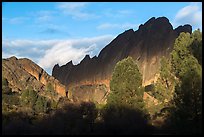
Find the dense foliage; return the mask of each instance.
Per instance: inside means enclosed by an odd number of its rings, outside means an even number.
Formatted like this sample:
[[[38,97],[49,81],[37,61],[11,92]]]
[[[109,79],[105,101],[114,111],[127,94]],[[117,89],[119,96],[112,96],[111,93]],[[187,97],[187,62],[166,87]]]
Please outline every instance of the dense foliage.
[[[137,65],[133,59],[131,58],[133,57],[129,57],[127,58],[122,60],[117,63],[113,72],[112,78],[110,82],[110,88],[111,92],[109,96],[108,95],[107,104],[110,105],[119,106],[123,106],[132,108],[136,108],[140,110],[144,110],[144,104],[143,99],[144,89],[142,86],[142,77],[141,73],[140,73]]]
[[[198,29],[191,34],[187,33],[181,33],[179,37],[175,41],[174,47],[171,53],[171,57],[169,59],[163,58],[161,60],[160,77],[155,85],[155,89],[154,94],[157,99],[166,104],[162,107],[167,107],[170,109],[166,109],[166,120],[165,120],[167,128],[173,130],[170,132],[177,133],[201,133],[202,105],[202,56],[201,52],[202,46],[202,34]],[[167,102],[164,101],[167,100]]]
[[[27,105],[32,108],[34,106],[38,96],[36,91],[34,91],[30,86],[29,88],[22,92],[21,97],[21,102],[22,106],[26,106]]]
[[[171,71],[171,64],[169,60],[164,57],[162,57],[161,60],[160,75],[158,79],[156,84],[155,85],[155,89],[154,89],[155,91],[153,92],[153,96],[165,105],[166,104],[172,99],[173,95],[174,88],[176,83],[177,83],[177,80]]]
[[[105,126],[108,127],[110,133],[119,134],[140,134],[145,133],[145,130],[148,131],[147,117],[147,113],[145,107],[145,105],[143,99],[144,89],[142,86],[142,76],[135,61],[134,61],[132,57],[128,57],[118,62],[115,67],[113,73],[112,78],[110,82],[110,93],[107,99],[107,103],[102,112],[102,116],[105,122]]]
[[[194,31],[191,35],[188,33],[181,33],[179,37],[176,39],[175,43],[174,48],[171,54],[171,58],[172,68],[173,68],[172,73],[174,73],[179,80],[179,82],[177,85],[176,84],[174,97],[172,101],[172,106],[168,120],[171,126],[172,127],[176,130],[180,131],[180,133],[201,133],[202,105],[202,67],[199,62],[200,61],[197,60],[202,59],[201,54],[198,53],[197,57],[194,56],[194,52],[197,47],[202,48],[202,44],[197,41],[202,41],[202,37],[201,39],[202,33],[197,30],[198,31]],[[198,45],[194,44],[196,43],[200,45]],[[192,50],[193,48],[193,52],[191,52]],[[200,52],[202,51],[197,51]]]

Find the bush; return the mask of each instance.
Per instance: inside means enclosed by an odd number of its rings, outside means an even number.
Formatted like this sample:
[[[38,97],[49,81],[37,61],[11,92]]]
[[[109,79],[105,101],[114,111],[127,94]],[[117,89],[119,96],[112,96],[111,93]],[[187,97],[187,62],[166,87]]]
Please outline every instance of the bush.
[[[34,110],[39,113],[46,112],[47,112],[48,108],[48,102],[45,97],[38,96],[37,101],[35,103]]]
[[[32,90],[30,90],[29,93],[29,104],[32,108],[33,107],[37,99],[38,95],[36,91]]]
[[[26,89],[25,91],[22,91],[21,98],[21,102],[22,106],[27,105],[29,101],[28,98],[29,94],[29,90]]]
[[[48,83],[46,86],[46,91],[50,92],[54,92],[54,88],[51,83]]]
[[[22,106],[26,106],[27,105],[31,107],[33,107],[36,101],[38,96],[37,92],[32,89],[28,88],[30,89],[26,89],[26,90],[22,92],[21,97],[21,102]]]
[[[9,88],[7,79],[3,77],[2,78],[2,93],[5,94],[11,94],[12,92],[11,88]]]
[[[59,103],[54,100],[51,100],[50,103],[50,108],[52,109],[56,109],[58,104]]]

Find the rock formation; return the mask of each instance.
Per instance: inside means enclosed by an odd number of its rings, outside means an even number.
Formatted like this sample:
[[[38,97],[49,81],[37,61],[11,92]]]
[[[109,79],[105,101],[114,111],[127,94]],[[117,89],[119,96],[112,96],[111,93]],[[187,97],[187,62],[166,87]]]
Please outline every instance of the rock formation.
[[[55,65],[52,72],[52,76],[53,76],[66,86],[67,90],[71,92],[70,87],[75,88],[88,85],[106,85],[107,92],[109,89],[109,83],[114,68],[117,62],[127,57],[127,56],[131,56],[137,61],[140,71],[143,75],[143,86],[148,85],[155,81],[155,76],[157,75],[160,65],[160,57],[164,56],[168,57],[173,47],[174,42],[181,32],[192,32],[192,27],[189,25],[180,26],[174,30],[167,17],[161,17],[157,18],[153,17],[145,23],[140,25],[138,30],[136,32],[132,29],[126,31],[119,35],[113,40],[104,48],[101,51],[97,58],[96,56],[91,59],[88,54],[78,65],[74,65],[70,62],[60,67],[58,64]],[[99,90],[97,94],[101,94]],[[75,93],[75,97],[79,94]]]
[[[9,83],[9,85],[12,89],[12,91],[19,92],[23,90],[24,90],[30,86],[35,90],[39,92],[45,91],[45,86],[49,83],[51,83],[55,91],[61,96],[66,96],[65,86],[61,84],[58,80],[53,77],[49,75],[40,67],[36,64],[30,60],[25,58],[19,59],[18,59],[15,57],[10,57],[12,58],[4,59],[2,61],[2,71],[3,77],[7,79]]]

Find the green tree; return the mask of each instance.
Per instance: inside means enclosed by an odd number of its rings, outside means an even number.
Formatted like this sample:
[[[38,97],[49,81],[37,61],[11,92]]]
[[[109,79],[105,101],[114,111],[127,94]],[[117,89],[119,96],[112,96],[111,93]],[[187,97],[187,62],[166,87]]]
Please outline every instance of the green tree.
[[[9,85],[7,84],[9,84],[6,78],[2,77],[2,93],[4,94],[8,94],[12,93],[11,88],[9,88]]]
[[[24,105],[28,105],[29,107],[33,107],[37,99],[38,95],[36,91],[35,91],[30,87],[28,88],[24,91],[22,91],[21,98],[21,103],[24,107]]]
[[[33,107],[36,101],[38,96],[37,92],[33,90],[29,90],[29,104],[32,108]]]
[[[195,42],[193,41],[196,39],[192,39],[192,35],[196,35],[194,33],[190,35],[189,33],[181,33],[179,37],[175,40],[174,48],[171,54],[172,71],[176,76],[179,80],[175,88],[174,100],[173,98],[172,103],[172,109],[170,109],[169,121],[168,122],[170,123],[171,127],[175,129],[181,133],[201,133],[201,128],[202,100],[202,68],[198,61],[193,55],[191,51],[190,45]]]
[[[29,95],[29,90],[27,89],[24,91],[22,91],[21,97],[21,101],[20,99],[21,103],[22,107],[23,106],[28,104],[29,102],[29,97],[28,99]]]
[[[189,48],[190,48],[190,50],[194,57],[198,60],[199,64],[203,65],[202,64],[202,31],[201,33],[199,29],[197,30],[195,30],[191,35],[191,36],[193,40],[193,41]]]
[[[112,78],[110,82],[110,90],[111,90],[110,94],[107,99],[107,104],[113,105],[116,106],[123,106],[127,107],[136,108],[140,110],[142,110],[144,109],[144,105],[143,98],[144,89],[142,86],[142,76],[135,61],[131,58],[133,57],[128,57],[118,62],[115,67],[113,73]]]
[[[45,97],[40,96],[39,95],[35,104],[34,109],[34,110],[39,113],[46,112],[47,112],[48,108],[48,102]]]
[[[46,86],[46,91],[50,92],[54,92],[54,88],[51,83],[48,83]]]
[[[49,82],[46,86],[46,91],[47,91],[50,96],[51,94],[52,99],[54,95],[55,97],[57,94],[57,93],[54,88],[52,84]]]
[[[177,80],[176,79],[172,72],[171,67],[171,63],[167,58],[163,57],[162,57],[160,62],[161,64],[160,71],[160,75],[155,85],[155,91],[153,93],[154,97],[160,101],[164,104],[165,104],[171,100],[173,96],[174,88]]]
[[[191,37],[189,33],[185,33],[183,31],[175,41],[173,51],[171,53],[171,59],[172,69],[176,76],[176,77],[180,78],[181,74],[180,74],[185,67],[183,63],[183,61],[185,58],[190,56],[191,54],[188,48],[190,48],[188,47],[192,44],[192,40]]]
[[[173,121],[173,127],[180,129],[178,130],[182,130],[190,132],[196,132],[200,130],[201,129],[202,113],[202,69],[197,60],[192,56],[193,57],[184,60],[186,65],[186,67],[183,71],[182,73],[182,77],[180,79],[180,83],[176,86],[175,90],[175,94],[174,96],[172,113],[170,117],[171,121],[172,123]]]

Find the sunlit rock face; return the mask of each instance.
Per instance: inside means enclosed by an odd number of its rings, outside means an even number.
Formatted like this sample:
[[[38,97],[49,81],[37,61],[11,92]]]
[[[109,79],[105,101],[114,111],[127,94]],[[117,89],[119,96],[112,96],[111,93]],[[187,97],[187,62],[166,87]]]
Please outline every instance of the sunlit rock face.
[[[90,58],[88,54],[78,65],[74,65],[70,62],[63,66],[55,65],[52,71],[52,76],[53,76],[66,86],[67,90],[71,87],[76,87],[88,85],[93,85],[104,84],[107,89],[107,93],[109,90],[109,84],[112,74],[114,68],[117,62],[129,56],[133,57],[136,61],[143,76],[143,86],[153,83],[156,79],[157,74],[160,66],[160,60],[162,56],[169,57],[169,54],[172,50],[174,42],[181,32],[192,32],[192,27],[189,25],[180,26],[174,30],[167,17],[163,17],[155,18],[153,17],[145,23],[140,25],[138,30],[136,32],[132,29],[126,31],[119,35],[106,46],[102,49],[98,57]],[[76,90],[74,94],[77,96],[77,92],[81,94]],[[86,92],[91,90],[86,89]],[[94,92],[93,96],[96,94]]]
[[[31,87],[35,90],[41,92],[45,91],[45,87],[49,82],[53,86],[56,92],[59,93],[60,96],[66,96],[65,86],[61,84],[58,80],[53,77],[49,75],[40,67],[32,61],[26,58],[18,59],[15,57],[10,57],[12,58],[3,59],[2,62],[2,69],[3,77],[4,77],[8,80],[9,84],[13,91],[20,92],[23,90],[24,90],[30,86]]]

